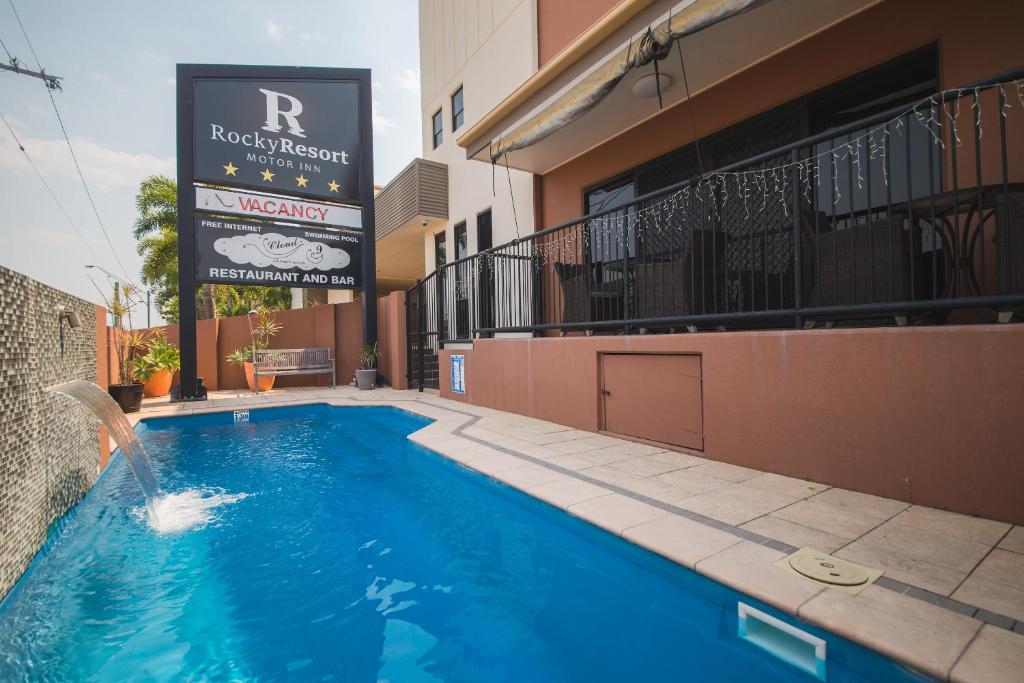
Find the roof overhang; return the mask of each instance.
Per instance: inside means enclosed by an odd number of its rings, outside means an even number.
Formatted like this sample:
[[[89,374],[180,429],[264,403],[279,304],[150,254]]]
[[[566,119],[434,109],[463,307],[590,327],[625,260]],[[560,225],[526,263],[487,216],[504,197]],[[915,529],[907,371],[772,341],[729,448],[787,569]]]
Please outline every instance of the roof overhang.
[[[392,281],[397,286],[411,286],[425,271],[423,236],[425,232],[446,221],[448,214],[448,172],[447,165],[419,158],[414,160],[377,194],[375,201],[377,279]]]
[[[456,141],[468,151],[466,157],[491,162],[495,150],[507,145],[509,140],[523,137],[522,132],[559,116],[585,83],[609,68],[609,63],[638,43],[649,27],[662,25],[671,18],[673,27],[685,25],[701,27],[680,39],[690,96],[697,94],[875,5],[882,0],[770,0],[745,7],[735,0],[663,0],[631,7],[632,14],[618,17],[618,26],[605,26],[602,39],[589,41],[558,64],[558,72],[548,71],[542,79],[528,81]],[[654,64],[632,68],[600,101],[580,117],[568,121],[539,140],[508,153],[499,163],[542,175],[687,99],[678,48],[674,47],[658,64],[659,72],[673,81],[662,92],[661,110],[657,98],[634,95],[634,86],[641,77],[653,82]],[[724,13],[739,10],[734,16]]]

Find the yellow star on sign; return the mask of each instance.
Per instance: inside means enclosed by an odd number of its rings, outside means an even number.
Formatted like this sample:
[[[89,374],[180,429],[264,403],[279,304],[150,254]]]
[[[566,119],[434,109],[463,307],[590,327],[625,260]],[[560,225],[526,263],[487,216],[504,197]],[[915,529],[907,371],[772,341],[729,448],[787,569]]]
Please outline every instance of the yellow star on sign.
[[[307,187],[307,185],[308,179],[303,176],[305,175],[300,175],[300,176],[296,178],[297,185],[300,187]]]
[[[232,164],[229,160],[229,164],[223,166],[227,175],[236,176],[236,171],[239,169]]]
[[[273,177],[274,173],[270,172],[268,168],[261,172],[262,177],[264,181],[272,182]]]
[[[328,184],[329,190],[336,193],[339,192],[339,184],[332,180]]]

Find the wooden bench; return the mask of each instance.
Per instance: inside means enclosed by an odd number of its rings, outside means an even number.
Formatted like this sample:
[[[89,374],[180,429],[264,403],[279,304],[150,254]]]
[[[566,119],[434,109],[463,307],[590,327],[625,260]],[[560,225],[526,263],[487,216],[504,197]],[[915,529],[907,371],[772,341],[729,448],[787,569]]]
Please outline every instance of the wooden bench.
[[[263,376],[314,374],[330,373],[331,387],[335,388],[335,361],[330,356],[330,350],[326,348],[311,348],[309,349],[257,349],[255,353],[254,366],[254,378],[255,392],[259,393],[258,377]]]

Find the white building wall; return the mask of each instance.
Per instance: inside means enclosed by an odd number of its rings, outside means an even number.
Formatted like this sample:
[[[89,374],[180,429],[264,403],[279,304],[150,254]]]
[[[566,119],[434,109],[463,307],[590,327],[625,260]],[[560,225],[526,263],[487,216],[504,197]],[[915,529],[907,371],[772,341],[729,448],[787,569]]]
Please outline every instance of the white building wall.
[[[423,158],[447,164],[449,175],[449,219],[444,225],[448,261],[455,259],[453,227],[465,220],[467,227],[469,254],[477,252],[476,216],[488,208],[492,210],[492,245],[500,245],[517,237],[516,220],[520,236],[534,232],[532,174],[511,170],[511,193],[508,172],[501,166],[493,168],[486,163],[467,160],[465,151],[454,142],[458,137],[532,75],[537,69],[536,0],[419,0]],[[457,131],[452,131],[452,96],[461,84],[463,88],[465,120]],[[442,110],[444,126],[443,143],[433,149],[431,117],[438,109]],[[434,270],[434,235],[440,227],[424,235],[424,257],[427,274]]]

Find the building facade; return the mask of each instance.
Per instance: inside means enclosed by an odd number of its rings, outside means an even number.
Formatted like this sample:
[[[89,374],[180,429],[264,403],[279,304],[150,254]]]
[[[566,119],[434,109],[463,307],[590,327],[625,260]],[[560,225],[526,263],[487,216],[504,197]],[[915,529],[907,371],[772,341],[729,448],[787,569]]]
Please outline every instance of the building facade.
[[[536,72],[538,62],[536,5],[534,0],[420,0],[419,7],[423,158],[446,165],[448,172],[448,220],[426,227],[422,237],[425,274],[440,265],[534,232],[533,181],[531,173],[507,168],[499,162],[491,167],[466,158],[465,150],[457,144],[457,139]]]
[[[968,7],[950,0],[608,0],[534,0],[535,69],[454,133],[468,172],[489,185],[491,163],[533,174],[533,233],[495,248],[433,282],[469,281],[470,287],[420,292],[422,336],[440,346],[437,381],[443,395],[567,424],[668,444],[723,461],[958,511],[1019,520],[1015,497],[1007,484],[1024,476],[1017,458],[1024,433],[1004,428],[1024,406],[1019,386],[1024,328],[1018,324],[1024,301],[1024,49],[1014,33],[1024,16],[1019,4],[985,0]],[[445,123],[457,77],[424,88],[425,122],[439,106]],[[450,391],[447,361],[460,354],[466,393]],[[424,45],[424,83],[434,47]],[[467,207],[446,228],[473,213]]]

